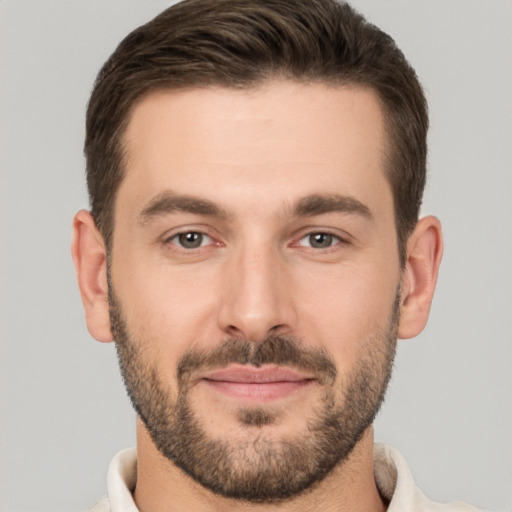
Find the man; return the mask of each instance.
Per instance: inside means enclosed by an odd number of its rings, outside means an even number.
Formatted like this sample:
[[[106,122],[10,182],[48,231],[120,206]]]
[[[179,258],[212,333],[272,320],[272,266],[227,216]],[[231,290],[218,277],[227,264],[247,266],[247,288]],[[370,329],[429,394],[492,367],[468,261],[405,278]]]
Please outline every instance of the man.
[[[113,462],[109,474],[109,495],[92,510],[132,511],[189,510],[349,510],[354,511],[475,510],[461,503],[442,506],[430,502],[416,489],[403,459],[391,447],[374,446],[372,425],[390,378],[397,338],[415,337],[426,325],[442,253],[441,225],[435,217],[418,218],[425,181],[427,111],[423,93],[414,72],[390,38],[346,6],[331,1],[235,0],[221,1],[189,0],[172,7],[126,37],[99,73],[88,109],[85,152],[92,210],[75,216],[73,253],[89,331],[99,341],[116,343],[123,378],[137,414],[137,451],[122,452]]]

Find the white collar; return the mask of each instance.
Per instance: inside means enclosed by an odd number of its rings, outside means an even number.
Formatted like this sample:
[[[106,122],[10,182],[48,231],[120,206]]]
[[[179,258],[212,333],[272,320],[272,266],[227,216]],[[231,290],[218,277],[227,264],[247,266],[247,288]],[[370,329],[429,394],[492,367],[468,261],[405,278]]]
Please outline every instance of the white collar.
[[[387,512],[477,512],[476,508],[459,502],[443,505],[435,503],[427,499],[415,485],[413,478],[405,460],[397,450],[390,446],[382,444],[374,444],[374,468],[375,480],[381,495],[390,503]],[[113,459],[108,470],[108,497],[99,502],[90,512],[140,512],[135,504],[132,494],[136,482],[137,464],[136,448],[120,451]]]

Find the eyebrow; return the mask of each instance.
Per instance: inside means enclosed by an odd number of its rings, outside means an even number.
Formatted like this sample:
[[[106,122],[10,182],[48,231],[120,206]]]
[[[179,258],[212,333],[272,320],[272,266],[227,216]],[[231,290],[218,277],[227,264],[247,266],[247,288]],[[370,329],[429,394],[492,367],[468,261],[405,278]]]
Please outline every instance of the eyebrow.
[[[339,212],[359,215],[370,220],[374,218],[370,209],[362,202],[350,196],[335,194],[313,194],[300,199],[296,204],[293,211],[295,216],[312,216],[335,212]]]
[[[139,215],[139,222],[143,225],[158,217],[177,212],[189,213],[223,219],[229,218],[227,212],[211,201],[206,199],[188,195],[180,195],[170,191],[165,191],[152,198]],[[312,194],[298,200],[292,210],[294,217],[306,217],[335,212],[339,212],[359,215],[371,220],[373,216],[369,208],[362,202],[350,196],[335,194]]]
[[[147,206],[141,212],[139,216],[139,222],[143,225],[153,219],[170,213],[181,212],[220,218],[227,218],[227,213],[214,203],[206,199],[185,195],[179,195],[169,191],[165,191],[151,199]]]

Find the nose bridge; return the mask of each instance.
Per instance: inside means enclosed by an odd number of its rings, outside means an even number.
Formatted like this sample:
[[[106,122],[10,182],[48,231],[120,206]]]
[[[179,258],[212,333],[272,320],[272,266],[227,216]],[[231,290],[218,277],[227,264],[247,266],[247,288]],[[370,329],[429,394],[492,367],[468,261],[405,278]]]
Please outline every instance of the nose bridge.
[[[244,338],[253,341],[260,341],[270,334],[283,334],[291,329],[294,321],[293,308],[291,302],[288,273],[282,256],[277,249],[269,243],[250,244],[242,244],[231,256],[226,272],[219,314],[219,321],[220,327],[231,335]]]

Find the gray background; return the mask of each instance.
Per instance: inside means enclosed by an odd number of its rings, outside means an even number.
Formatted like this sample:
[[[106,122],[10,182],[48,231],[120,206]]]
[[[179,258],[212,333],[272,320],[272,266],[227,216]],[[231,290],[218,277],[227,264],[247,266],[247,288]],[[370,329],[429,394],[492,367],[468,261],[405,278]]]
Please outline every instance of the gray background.
[[[93,342],[86,330],[69,251],[72,214],[87,203],[82,152],[84,110],[95,74],[120,39],[131,29],[152,17],[171,2],[160,0],[0,0],[1,245],[0,460],[1,509],[5,512],[77,511],[88,507],[106,492],[105,475],[111,455],[134,442],[134,418],[118,375],[113,346]],[[430,103],[432,126],[430,137],[430,181],[424,211],[438,215],[444,224],[446,252],[430,323],[419,339],[400,342],[397,365],[388,398],[376,426],[376,439],[396,445],[405,455],[422,490],[435,500],[461,499],[489,509],[512,510],[512,443],[509,437],[512,425],[512,125],[512,2],[505,0],[430,0],[426,2],[399,0],[354,0],[355,6],[394,37],[422,78]]]

